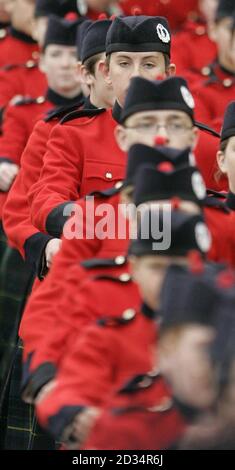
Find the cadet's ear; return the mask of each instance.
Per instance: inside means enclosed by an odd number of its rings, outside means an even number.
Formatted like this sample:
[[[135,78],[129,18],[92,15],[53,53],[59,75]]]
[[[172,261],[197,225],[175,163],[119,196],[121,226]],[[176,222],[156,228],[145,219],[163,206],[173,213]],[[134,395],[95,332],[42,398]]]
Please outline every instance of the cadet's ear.
[[[122,126],[120,125],[116,126],[114,133],[118,145],[122,151],[127,152],[128,150],[128,145],[126,129]]]
[[[112,85],[112,83],[109,72],[109,68],[106,60],[102,60],[100,63],[99,68],[99,70],[102,74],[106,83],[109,85]]]
[[[227,167],[225,157],[225,153],[221,151],[218,151],[216,155],[216,158],[218,166],[220,170],[223,174],[226,174],[227,172]]]
[[[166,75],[167,77],[174,76],[176,73],[176,65],[172,63],[171,63],[167,69],[166,71]]]
[[[80,72],[81,82],[86,85],[89,86],[91,86],[94,80],[93,76],[91,75],[85,66],[86,65],[80,64]]]

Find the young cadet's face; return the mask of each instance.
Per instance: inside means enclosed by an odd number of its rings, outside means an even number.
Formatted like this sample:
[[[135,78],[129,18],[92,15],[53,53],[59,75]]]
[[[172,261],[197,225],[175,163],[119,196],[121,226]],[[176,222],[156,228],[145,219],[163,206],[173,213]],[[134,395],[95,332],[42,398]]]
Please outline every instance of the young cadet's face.
[[[114,94],[119,104],[123,107],[126,95],[130,84],[130,80],[135,77],[140,77],[151,80],[155,80],[158,75],[166,76],[170,74],[166,69],[164,57],[162,53],[158,52],[116,52],[111,54],[108,74],[106,79],[113,84]]]
[[[145,302],[151,309],[155,310],[159,306],[159,302],[161,290],[165,275],[168,267],[173,264],[187,265],[187,259],[184,257],[173,257],[165,256],[148,255],[140,257],[130,257],[130,262],[132,273],[134,279],[137,283],[139,287],[141,295]]]
[[[233,191],[235,191],[235,136],[231,137],[230,137],[227,145],[225,151],[218,151],[217,154],[217,160],[219,168],[223,174],[225,174],[228,176],[230,188]]]
[[[51,88],[55,91],[62,94],[71,92],[74,97],[77,93],[77,89],[80,88],[79,76],[77,70],[76,63],[77,65],[76,47],[70,46],[65,46],[53,44],[49,44],[46,48],[41,60],[40,67],[42,71],[46,74],[49,86]]]
[[[173,390],[174,395],[186,404],[192,406],[203,408],[211,406],[216,397],[216,393],[215,378],[209,356],[209,348],[214,338],[215,334],[212,327],[196,324],[190,324],[173,328],[164,334],[163,338],[160,341],[160,347],[157,361],[160,360],[160,368]]]
[[[124,126],[118,126],[116,130],[116,135],[117,141],[121,149],[126,152],[129,150],[132,145],[139,143],[147,145],[152,147],[156,145],[155,141],[157,136],[164,137],[165,141],[164,147],[172,147],[180,150],[189,147],[194,148],[196,144],[198,132],[196,128],[194,127],[190,118],[186,113],[177,110],[157,110],[155,111],[146,111],[134,114],[127,119]]]
[[[100,54],[100,58],[96,63],[94,69],[94,73],[92,74],[86,69],[85,65],[81,65],[81,71],[83,80],[90,89],[90,96],[93,103],[95,105],[98,107],[102,107],[107,108],[113,107],[115,101],[114,96],[113,89],[111,85],[107,83],[101,70],[105,62],[105,53]]]

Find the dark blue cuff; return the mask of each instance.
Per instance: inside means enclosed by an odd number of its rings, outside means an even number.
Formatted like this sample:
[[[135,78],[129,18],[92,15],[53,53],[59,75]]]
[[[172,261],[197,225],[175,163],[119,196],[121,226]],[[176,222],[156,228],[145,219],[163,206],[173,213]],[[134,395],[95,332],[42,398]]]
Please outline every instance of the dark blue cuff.
[[[231,192],[229,192],[227,196],[226,203],[227,207],[233,211],[235,211],[235,194]]]
[[[25,261],[32,266],[35,273],[41,281],[44,278],[48,271],[44,254],[47,243],[53,238],[52,236],[38,232],[27,239],[24,244],[25,257]]]
[[[48,424],[47,429],[55,438],[60,440],[63,436],[63,433],[66,427],[71,424],[75,416],[80,413],[85,409],[88,407],[84,406],[66,406],[62,408],[61,408],[59,412],[55,415],[49,418],[48,420]],[[72,435],[71,438],[72,440]]]
[[[46,222],[46,231],[51,235],[56,238],[60,238],[62,234],[64,225],[68,219],[70,217],[64,215],[64,210],[67,206],[76,203],[73,201],[68,201],[66,202],[61,204],[52,210],[48,216]]]

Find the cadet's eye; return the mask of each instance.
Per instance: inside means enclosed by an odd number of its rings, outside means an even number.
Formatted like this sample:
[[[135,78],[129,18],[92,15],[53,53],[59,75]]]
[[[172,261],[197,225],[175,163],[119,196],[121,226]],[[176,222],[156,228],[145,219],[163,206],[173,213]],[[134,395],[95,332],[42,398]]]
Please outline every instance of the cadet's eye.
[[[56,58],[61,56],[61,52],[59,51],[55,51],[51,53],[51,57],[52,57]]]
[[[148,69],[151,69],[155,67],[155,64],[151,63],[148,63],[144,64],[144,67]]]
[[[129,64],[127,61],[123,61],[119,63],[120,66],[124,68],[130,65]]]

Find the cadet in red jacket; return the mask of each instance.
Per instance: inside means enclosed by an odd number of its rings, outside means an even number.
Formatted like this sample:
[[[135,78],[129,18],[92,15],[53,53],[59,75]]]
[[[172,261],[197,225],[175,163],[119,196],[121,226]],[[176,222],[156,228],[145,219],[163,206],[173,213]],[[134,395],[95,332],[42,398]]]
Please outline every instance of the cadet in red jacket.
[[[215,41],[217,45],[217,58],[206,67],[202,68],[202,79],[197,82],[192,90],[196,101],[196,118],[210,125],[214,119],[220,118],[222,123],[223,116],[227,105],[234,97],[235,84],[234,75],[235,70],[234,37],[233,31],[234,11],[234,6],[233,2],[228,2],[221,0],[217,11],[214,32]]]
[[[93,119],[76,121],[76,115],[53,130],[51,136],[44,159],[44,164],[39,182],[32,188],[30,196],[32,222],[40,230],[55,234],[54,225],[61,220],[64,209],[68,203],[93,190],[101,190],[122,179],[125,163],[123,156],[114,139],[114,131],[116,127],[116,123],[109,110]],[[109,67],[107,80],[109,84],[113,84],[114,94],[118,101],[119,105],[123,105],[124,100],[131,77],[135,75],[142,75],[148,78],[155,78],[157,73],[169,73],[172,69],[169,64],[170,44],[170,33],[166,20],[155,17],[139,17],[132,17],[116,18],[110,28],[107,36],[106,51],[108,57]],[[105,136],[102,130],[105,129]]]
[[[11,61],[4,67],[0,71],[0,107],[3,108],[17,95],[23,96],[27,95],[33,98],[43,95],[46,91],[47,86],[46,79],[44,75],[39,68],[38,60],[33,60],[30,58],[27,60],[20,63]],[[63,16],[67,12],[67,8],[71,2],[66,2],[66,6],[62,7],[58,1],[50,0],[36,0],[32,30],[33,37],[37,42],[41,48],[43,45],[48,22],[48,16],[52,14],[59,16]]]
[[[69,105],[81,101],[82,97],[81,90],[81,85],[75,69],[76,60],[76,47],[75,47],[77,27],[77,22],[70,22],[53,16],[50,19],[44,45],[44,51],[41,61],[41,67],[46,74],[48,82],[48,90],[46,96],[41,96],[36,99],[26,98],[19,102],[14,106],[9,106],[6,111],[4,116],[3,135],[0,139],[0,190],[6,193],[9,189],[12,183],[12,179],[1,176],[2,171],[10,172],[11,166],[11,162],[19,166],[22,153],[36,121],[41,116],[52,107],[56,106]]]
[[[75,44],[76,40],[77,22],[73,23],[55,17],[51,17],[45,41],[43,58],[42,59],[42,66],[47,74],[48,80],[48,89],[46,97],[40,97],[36,100],[30,99],[26,99],[14,106],[9,107],[6,114],[4,124],[4,134],[0,140],[0,188],[2,192],[1,199],[1,211],[6,199],[7,193],[19,168],[22,153],[35,123],[39,116],[54,106],[76,103],[81,99],[81,86],[74,68],[76,61],[76,49]]]
[[[104,319],[100,321],[100,325],[88,327],[75,344],[74,351],[70,351],[66,357],[56,379],[53,390],[41,400],[39,399],[39,417],[43,425],[56,435],[63,436],[64,428],[70,424],[78,412],[87,412],[86,408],[90,406],[102,406],[110,393],[121,385],[132,374],[146,372],[152,369],[152,347],[156,337],[155,316],[153,310],[154,306],[160,307],[158,301],[166,267],[173,262],[178,263],[187,263],[187,253],[194,249],[200,251],[205,248],[196,240],[195,233],[197,223],[203,223],[201,216],[190,216],[177,211],[172,213],[171,225],[165,220],[164,224],[166,232],[172,236],[170,245],[159,247],[155,251],[154,244],[158,239],[151,233],[150,226],[149,213],[145,214],[142,221],[142,228],[148,229],[148,238],[141,239],[140,231],[137,239],[133,244],[131,249],[134,278],[139,286],[145,303],[141,310],[143,314],[133,311],[128,313],[129,321],[123,323],[125,312],[114,320]],[[160,210],[160,217],[159,221],[163,222],[163,214]],[[91,383],[87,382],[91,376]],[[154,217],[153,211],[151,217]]]
[[[43,273],[50,267],[52,255],[59,247],[59,239],[50,241],[53,237],[47,234],[40,233],[32,224],[30,217],[29,207],[27,199],[27,194],[30,188],[39,177],[47,141],[51,130],[69,111],[65,108],[49,114],[45,121],[40,121],[36,126],[30,138],[22,157],[21,167],[21,171],[15,182],[6,204],[4,216],[4,224],[9,240],[20,252],[24,258],[36,267],[36,271],[39,277],[43,277]],[[90,43],[88,35],[86,42],[83,35],[83,52],[85,60],[81,68],[83,78],[89,86],[90,90],[90,97],[85,100],[82,110],[76,114],[82,118],[94,115],[99,112],[95,107],[102,108],[105,106],[110,106],[113,99],[111,87],[105,83],[103,78],[98,71],[99,64],[104,54],[105,48],[106,33],[110,23],[108,20],[98,22],[92,26],[92,31],[99,30],[99,36],[95,35],[95,42],[96,54],[94,55],[94,45]],[[41,264],[43,250],[49,239],[49,244],[46,249],[45,270]],[[91,23],[85,22],[80,26],[79,31],[84,34]],[[21,209],[17,215],[17,219],[15,215],[16,207]],[[79,104],[74,107],[74,111],[79,109]],[[82,42],[79,38],[78,45]],[[70,111],[73,111],[72,106]]]

